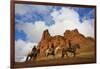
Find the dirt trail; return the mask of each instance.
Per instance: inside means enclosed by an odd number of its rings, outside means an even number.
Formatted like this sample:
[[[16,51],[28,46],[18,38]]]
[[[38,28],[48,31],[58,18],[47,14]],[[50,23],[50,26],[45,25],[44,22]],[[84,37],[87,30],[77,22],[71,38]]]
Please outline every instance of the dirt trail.
[[[89,52],[85,53],[78,54],[76,55],[78,56],[74,57],[69,56],[71,57],[67,57],[61,58],[60,56],[62,55],[58,54],[58,55],[54,57],[54,56],[43,57],[39,58],[41,57],[36,58],[38,59],[33,62],[20,62],[22,63],[16,62],[15,67],[19,68],[20,67],[28,67],[33,66],[31,67],[41,66],[45,66],[58,65],[63,65],[67,64],[65,65],[74,64],[78,64],[91,63],[95,63],[96,61],[95,60],[95,56],[92,56],[95,54],[92,52]]]

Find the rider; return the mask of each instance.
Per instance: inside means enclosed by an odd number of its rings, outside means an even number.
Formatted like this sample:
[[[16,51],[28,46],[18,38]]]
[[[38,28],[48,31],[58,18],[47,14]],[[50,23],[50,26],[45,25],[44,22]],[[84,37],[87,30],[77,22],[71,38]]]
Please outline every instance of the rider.
[[[29,60],[29,56],[31,61],[32,57],[36,55],[36,49],[37,51],[36,47],[35,45],[32,49],[31,53],[29,54],[28,55],[26,59],[27,62]]]
[[[36,45],[35,45],[32,50],[32,53],[35,53],[37,50]]]
[[[54,53],[54,45],[52,43],[51,48],[53,55]]]
[[[71,48],[71,40],[69,40],[69,48]]]

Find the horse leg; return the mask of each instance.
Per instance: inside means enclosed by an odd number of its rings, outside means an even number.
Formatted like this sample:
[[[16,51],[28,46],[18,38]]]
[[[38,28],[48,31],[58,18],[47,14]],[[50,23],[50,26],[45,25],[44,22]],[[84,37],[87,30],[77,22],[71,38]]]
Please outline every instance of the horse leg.
[[[29,61],[33,60],[32,59],[32,56],[30,54],[30,58]]]
[[[29,60],[30,55],[28,55],[26,59],[26,61],[30,61]]]
[[[64,58],[65,53],[62,51],[62,58]]]
[[[52,55],[55,56],[55,54]]]
[[[31,57],[31,61],[34,61],[34,57]]]
[[[53,51],[52,55],[55,56],[55,53]]]
[[[76,54],[74,51],[74,54],[73,52],[75,58]]]
[[[64,58],[64,54],[63,53],[61,57]]]
[[[66,51],[66,55],[68,58],[68,53]]]
[[[47,58],[49,54],[50,53],[47,53]]]
[[[29,56],[27,56],[26,61],[28,61]]]

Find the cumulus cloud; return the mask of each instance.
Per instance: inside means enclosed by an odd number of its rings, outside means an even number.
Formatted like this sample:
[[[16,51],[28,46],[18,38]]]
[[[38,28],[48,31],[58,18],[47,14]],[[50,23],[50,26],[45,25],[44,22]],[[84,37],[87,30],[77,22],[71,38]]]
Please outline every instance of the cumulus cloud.
[[[44,23],[43,21],[36,21],[35,24],[31,23],[20,23],[15,25],[17,26],[15,26],[18,31],[23,31],[26,35],[27,33],[27,40],[33,42],[37,42],[35,43],[39,42],[40,39],[42,35],[42,33],[46,28],[47,30],[47,27]]]
[[[68,8],[62,8],[62,9],[58,11],[54,10],[51,14],[51,17],[52,15],[54,22],[55,20],[55,24],[50,27],[50,32],[52,35],[56,35],[56,34],[60,35],[64,35],[62,34],[66,31],[65,30],[69,29],[73,29],[76,28],[76,25],[79,24],[79,17],[78,13],[73,10],[74,9]]]
[[[30,53],[34,45],[37,45],[37,43],[27,42],[20,39],[19,40],[15,40],[15,61],[19,62],[18,61],[20,62],[25,61],[26,57],[28,54],[29,53]]]
[[[85,19],[84,18],[83,22],[80,22],[80,20],[79,13],[77,12],[72,8],[67,8],[63,7],[62,9],[58,11],[54,10],[51,14],[51,15],[53,18],[55,22],[55,24],[50,27],[50,33],[53,35],[60,34],[58,35],[63,35],[63,32],[68,29],[72,30],[73,29],[77,28],[80,33],[86,36],[94,37],[94,26],[93,28],[94,23],[94,19],[87,19],[89,20]]]

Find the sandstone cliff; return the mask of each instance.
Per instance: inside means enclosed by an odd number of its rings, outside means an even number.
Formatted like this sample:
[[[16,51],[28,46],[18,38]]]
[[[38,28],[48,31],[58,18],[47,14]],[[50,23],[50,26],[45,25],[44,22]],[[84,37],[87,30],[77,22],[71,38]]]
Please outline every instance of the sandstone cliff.
[[[71,44],[79,44],[81,48],[80,52],[81,51],[84,52],[89,51],[93,51],[95,47],[94,48],[95,44],[95,40],[94,39],[90,37],[86,37],[80,33],[79,33],[77,29],[73,29],[75,30],[67,30],[64,32],[64,36],[59,35],[53,36],[51,36],[48,30],[45,30],[42,35],[42,37],[38,45],[38,46],[40,49],[40,53],[43,54],[46,49],[51,46],[52,43],[54,46],[55,47],[60,46],[61,47],[65,47],[66,45],[66,48],[69,44],[68,45],[70,39]]]

